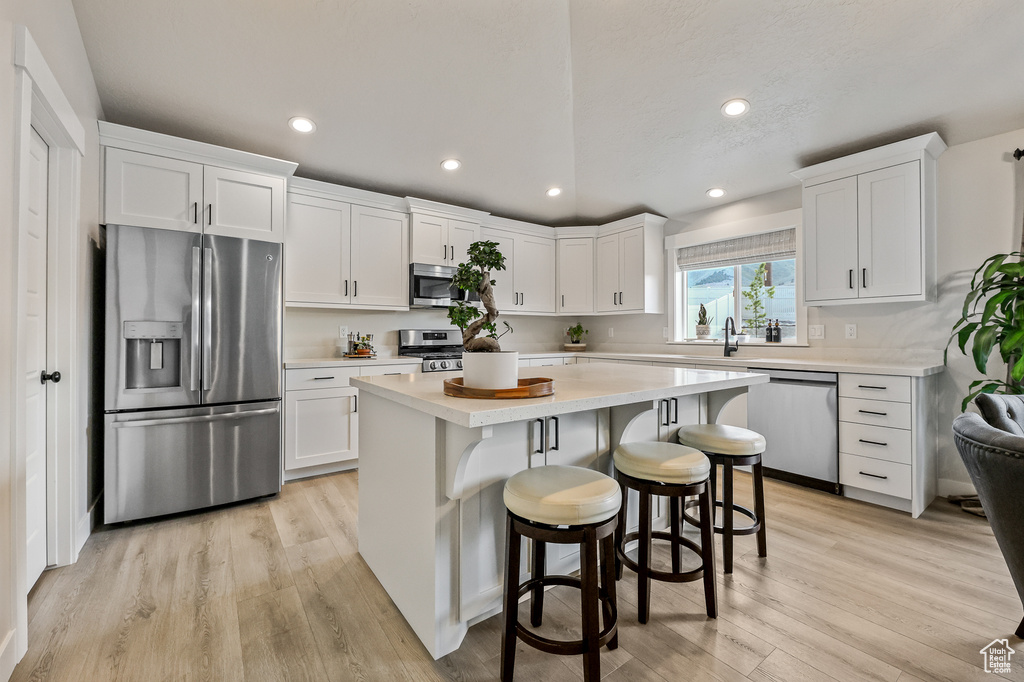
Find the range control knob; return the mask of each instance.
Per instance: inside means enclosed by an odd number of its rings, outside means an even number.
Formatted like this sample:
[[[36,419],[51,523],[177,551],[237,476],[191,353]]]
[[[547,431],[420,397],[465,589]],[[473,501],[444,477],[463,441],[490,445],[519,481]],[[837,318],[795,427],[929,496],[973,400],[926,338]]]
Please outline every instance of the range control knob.
[[[463,364],[462,360],[456,360],[456,367],[457,369],[461,369],[463,368]]]
[[[449,365],[449,361],[444,360],[442,361],[441,361],[440,365],[442,369],[448,369]]]
[[[428,369],[433,370],[437,369],[437,362],[433,361],[430,361],[429,364]]]

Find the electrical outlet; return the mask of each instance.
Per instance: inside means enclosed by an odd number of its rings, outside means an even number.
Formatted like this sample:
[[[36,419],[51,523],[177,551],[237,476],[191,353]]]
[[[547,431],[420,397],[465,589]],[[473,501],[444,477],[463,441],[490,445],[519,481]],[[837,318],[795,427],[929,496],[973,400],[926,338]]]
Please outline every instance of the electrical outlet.
[[[610,327],[608,329],[608,334],[609,338],[613,338],[614,336],[614,328]]]
[[[345,339],[349,333],[349,329],[347,325],[339,325],[339,337]]]
[[[845,335],[846,339],[857,339],[857,324],[845,324]]]
[[[808,339],[825,339],[825,325],[808,325]]]

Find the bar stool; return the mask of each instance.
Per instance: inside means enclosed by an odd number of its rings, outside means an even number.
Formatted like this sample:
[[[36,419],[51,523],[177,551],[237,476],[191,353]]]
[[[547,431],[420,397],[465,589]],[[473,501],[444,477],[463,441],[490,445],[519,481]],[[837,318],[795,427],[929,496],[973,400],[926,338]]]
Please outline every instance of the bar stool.
[[[627,487],[639,492],[639,531],[625,533],[627,504],[623,504],[616,533],[617,575],[621,575],[621,564],[625,565],[638,574],[638,619],[641,624],[648,623],[650,609],[651,579],[668,582],[689,582],[703,578],[707,616],[717,618],[716,580],[714,566],[713,515],[708,480],[711,465],[707,456],[695,449],[667,442],[636,442],[619,445],[612,454],[624,501]],[[699,496],[700,520],[692,522],[701,530],[701,545],[681,535],[681,505],[687,496]],[[670,526],[668,531],[652,531],[652,495],[668,497],[670,501]],[[671,572],[651,569],[652,539],[667,540],[671,543]],[[701,566],[689,571],[681,571],[681,549],[685,545],[701,559]],[[637,562],[632,561],[625,553],[626,544],[638,539]]]
[[[512,681],[517,638],[542,651],[560,655],[583,655],[585,682],[600,681],[600,647],[607,645],[609,649],[617,648],[617,614],[615,590],[613,536],[621,503],[621,490],[612,478],[598,471],[572,466],[549,465],[524,470],[510,477],[505,484],[503,496],[506,509],[506,550],[501,659],[501,681]],[[518,599],[527,592],[531,592],[531,624],[536,628],[542,624],[544,588],[556,584],[581,588],[582,639],[568,641],[545,638],[527,629],[518,621]],[[544,575],[546,543],[580,545],[581,577]],[[531,538],[534,544],[531,580],[519,585],[521,537]],[[601,549],[600,580],[598,566],[598,545]],[[603,629],[599,621],[599,607],[603,616]]]
[[[678,430],[678,439],[681,444],[703,451],[711,460],[710,485],[714,508],[723,507],[723,524],[715,527],[715,532],[723,535],[723,550],[724,574],[730,574],[733,570],[733,537],[739,535],[757,534],[758,557],[767,557],[762,457],[766,444],[765,438],[760,434],[745,428],[727,425],[711,424],[685,425]],[[752,465],[753,481],[754,511],[734,502],[733,467]],[[723,500],[718,502],[716,480],[718,464],[723,467]],[[750,525],[738,528],[734,526],[733,511],[741,513],[752,521]]]

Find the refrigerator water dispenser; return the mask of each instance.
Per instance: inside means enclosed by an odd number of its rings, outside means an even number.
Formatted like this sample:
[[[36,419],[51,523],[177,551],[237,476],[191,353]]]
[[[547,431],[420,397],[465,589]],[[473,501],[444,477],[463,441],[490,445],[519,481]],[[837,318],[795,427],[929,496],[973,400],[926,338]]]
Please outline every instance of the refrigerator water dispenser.
[[[129,389],[146,389],[180,387],[182,383],[180,364],[182,331],[184,326],[182,322],[148,321],[124,321],[124,337],[126,341],[126,349],[125,387]]]

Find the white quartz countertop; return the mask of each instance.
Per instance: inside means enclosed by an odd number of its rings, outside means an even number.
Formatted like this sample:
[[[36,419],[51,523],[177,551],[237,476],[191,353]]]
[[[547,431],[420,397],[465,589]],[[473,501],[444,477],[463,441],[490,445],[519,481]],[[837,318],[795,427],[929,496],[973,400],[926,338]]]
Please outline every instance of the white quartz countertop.
[[[476,427],[511,422],[659,399],[698,394],[716,390],[740,388],[769,381],[767,376],[751,373],[640,366],[593,365],[584,364],[550,367],[521,367],[519,377],[551,377],[555,383],[555,395],[540,398],[504,400],[466,399],[447,396],[443,393],[443,378],[425,374],[351,378],[350,383],[361,390],[465,427]]]
[[[743,368],[781,369],[907,376],[927,376],[945,371],[941,362],[923,360],[909,360],[880,357],[876,359],[845,359],[777,358],[758,357],[744,354],[741,345],[741,351],[728,358],[723,356],[611,353],[593,352],[575,353],[576,357],[602,358],[665,363],[675,362],[689,364],[732,366]]]
[[[420,358],[403,356],[379,356],[375,358],[318,358],[285,360],[284,367],[288,369],[328,367],[355,367],[373,365],[419,365],[423,362]]]

